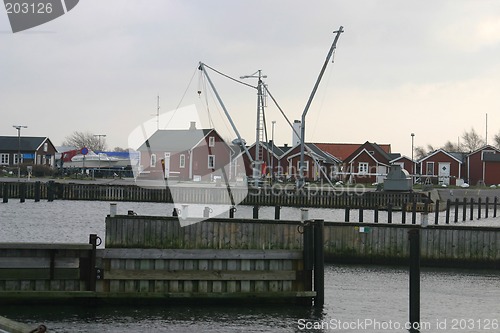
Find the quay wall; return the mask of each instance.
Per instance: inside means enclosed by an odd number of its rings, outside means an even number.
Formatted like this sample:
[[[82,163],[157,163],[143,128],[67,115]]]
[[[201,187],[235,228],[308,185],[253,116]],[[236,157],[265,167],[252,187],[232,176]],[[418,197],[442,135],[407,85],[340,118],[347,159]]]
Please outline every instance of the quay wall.
[[[407,264],[409,256],[408,230],[419,229],[421,234],[421,261],[423,265],[429,265],[457,267],[475,267],[500,269],[500,228],[447,225],[429,225],[425,228],[420,225],[367,223],[325,222],[323,245],[326,262],[349,263],[395,264]],[[295,250],[303,247],[300,221],[257,220],[247,219],[222,219],[214,218],[182,227],[176,217],[117,216],[106,218],[106,248],[155,248],[170,249],[174,248],[195,249],[281,249]]]

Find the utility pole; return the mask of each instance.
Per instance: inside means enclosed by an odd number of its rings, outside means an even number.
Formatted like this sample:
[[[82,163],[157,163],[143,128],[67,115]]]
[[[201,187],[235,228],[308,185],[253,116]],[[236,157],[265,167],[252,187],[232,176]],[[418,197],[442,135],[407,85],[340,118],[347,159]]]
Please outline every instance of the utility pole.
[[[18,132],[18,152],[17,157],[18,175],[18,181],[20,181],[20,172],[21,156],[21,152],[20,154],[21,148],[20,150],[21,143],[21,139],[20,141],[21,135],[20,137],[21,129],[23,128],[27,128],[27,126],[25,125],[13,125],[13,126]]]
[[[336,45],[341,33],[345,32],[344,31],[342,26],[340,26],[339,30],[335,31],[336,35],[334,39],[333,43],[328,53],[322,68],[310,96],[302,115],[301,120],[301,146],[300,153],[299,174],[299,178],[297,181],[297,188],[301,188],[305,185],[304,172],[304,162],[305,140],[305,118],[314,97],[320,82],[325,71],[329,61],[332,56],[335,49],[336,49]]]

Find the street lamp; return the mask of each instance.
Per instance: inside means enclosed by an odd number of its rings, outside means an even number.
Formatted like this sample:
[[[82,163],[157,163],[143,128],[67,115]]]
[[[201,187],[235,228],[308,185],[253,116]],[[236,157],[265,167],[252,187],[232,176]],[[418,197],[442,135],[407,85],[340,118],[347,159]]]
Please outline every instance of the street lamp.
[[[21,129],[23,128],[27,128],[27,126],[25,125],[13,125],[13,127],[17,129],[18,133],[18,152],[17,156],[18,174],[18,182],[20,179],[20,165],[21,161],[20,146],[20,137]]]
[[[106,137],[106,135],[104,134],[96,134],[98,135],[94,135],[94,137],[98,137],[98,148],[102,153],[101,141],[101,137]],[[98,168],[100,174],[100,153],[98,153]]]
[[[274,139],[274,129],[276,121],[272,121],[272,143],[271,150],[272,148],[271,161],[271,180],[274,181],[274,144],[275,146]]]
[[[415,166],[414,159],[414,138],[415,134],[413,133],[411,133],[412,146],[411,151],[412,168],[411,169],[412,178],[412,182],[413,184],[415,179],[414,176],[414,164]]]

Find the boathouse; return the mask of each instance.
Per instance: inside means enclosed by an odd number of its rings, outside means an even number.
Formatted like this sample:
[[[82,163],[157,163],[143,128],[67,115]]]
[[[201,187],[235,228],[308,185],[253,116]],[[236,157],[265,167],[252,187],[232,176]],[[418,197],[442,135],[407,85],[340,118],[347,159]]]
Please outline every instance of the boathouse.
[[[468,154],[466,161],[467,178],[469,185],[479,185],[486,184],[491,185],[500,183],[500,162],[500,150],[490,145],[486,145]]]
[[[421,173],[425,180],[422,182],[432,182],[433,184],[448,185],[457,185],[456,179],[462,179],[463,175],[463,167],[464,153],[451,153],[442,149],[438,149],[418,161],[420,165]]]
[[[23,136],[19,137],[15,136],[0,136],[0,166],[16,166],[18,163],[18,154],[20,151],[22,164],[43,165],[54,167],[55,165],[55,155],[57,151],[51,140],[47,137],[31,137]]]

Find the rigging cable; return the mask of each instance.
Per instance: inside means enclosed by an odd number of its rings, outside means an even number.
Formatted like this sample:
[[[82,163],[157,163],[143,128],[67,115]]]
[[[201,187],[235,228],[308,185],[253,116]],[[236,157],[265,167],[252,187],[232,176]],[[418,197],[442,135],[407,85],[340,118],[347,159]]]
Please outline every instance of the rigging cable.
[[[176,112],[183,101],[184,97],[186,96],[186,94],[190,87],[194,77],[196,73],[196,68],[195,70],[183,94],[172,115],[166,124],[165,127],[166,128],[172,120],[175,115]]]
[[[204,64],[203,63],[204,67],[208,68],[222,76],[223,76],[231,80],[236,82],[254,89],[258,89],[257,88],[256,86],[253,86],[242,81],[236,79],[217,70],[207,65],[208,64]]]

